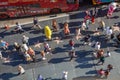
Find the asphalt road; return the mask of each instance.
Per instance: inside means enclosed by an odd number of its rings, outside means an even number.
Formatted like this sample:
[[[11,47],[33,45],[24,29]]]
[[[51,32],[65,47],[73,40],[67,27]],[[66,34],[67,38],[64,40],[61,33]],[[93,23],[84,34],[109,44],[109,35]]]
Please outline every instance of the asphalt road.
[[[21,44],[22,35],[24,34],[30,38],[29,42],[31,47],[36,51],[36,55],[37,61],[36,63],[32,63],[28,64],[22,60],[21,59],[16,52],[9,52],[3,51],[3,55],[5,58],[8,53],[12,61],[13,62],[8,63],[3,63],[1,59],[0,62],[0,80],[17,80],[15,79],[22,80],[36,80],[38,74],[42,74],[45,78],[49,78],[51,80],[60,80],[61,74],[64,70],[68,71],[69,73],[68,78],[69,76],[69,80],[76,77],[82,76],[82,78],[78,80],[81,80],[84,76],[88,76],[88,78],[92,80],[93,80],[93,77],[89,77],[90,76],[95,76],[96,74],[96,68],[97,68],[94,64],[94,60],[91,54],[93,52],[94,48],[88,45],[84,46],[83,43],[82,39],[76,40],[74,36],[75,29],[76,27],[80,27],[81,24],[85,15],[84,10],[86,10],[86,8],[83,8],[79,11],[69,13],[69,16],[65,17],[58,18],[57,21],[60,28],[60,31],[58,32],[53,32],[52,38],[53,40],[51,41],[47,41],[50,45],[53,50],[53,55],[47,55],[47,60],[43,61],[41,60],[40,51],[43,50],[43,46],[42,44],[40,48],[35,48],[34,46],[34,42],[35,44],[38,40],[41,44],[42,43],[46,41],[46,39],[44,35],[43,30],[39,31],[31,29],[31,28],[33,24],[30,24],[22,25],[23,29],[26,30],[25,32],[21,34],[17,34],[11,33],[11,29],[12,30],[15,28],[13,27],[9,30],[8,31],[0,30],[0,35],[1,39],[5,40],[5,41],[9,42],[9,49],[12,50],[13,43],[16,42],[20,43]],[[112,52],[119,48],[117,48],[111,45],[112,44],[115,42],[106,43],[104,37],[103,33],[99,36],[93,36],[92,32],[91,31],[95,30],[98,26],[98,22],[96,22],[100,19],[102,19],[105,21],[106,25],[106,26],[110,26],[117,22],[119,24],[120,17],[119,19],[119,11],[117,11],[113,14],[113,18],[109,19],[105,19],[107,18],[104,16],[106,9],[107,8],[102,8],[100,11],[99,16],[96,20],[95,24],[91,24],[90,26],[90,30],[86,32],[82,31],[83,36],[85,36],[87,34],[91,34],[92,36],[92,41],[99,41],[103,44],[101,46],[106,52],[107,48],[108,47],[109,47],[111,52]],[[75,58],[71,63],[69,60],[68,51],[69,49],[68,42],[71,38],[72,39],[75,41],[75,47],[76,55],[79,57]],[[61,36],[62,30],[63,32],[63,23],[67,21],[68,23],[69,21],[69,25],[71,33],[70,37],[66,39]],[[16,74],[17,72],[17,68],[15,67],[20,64],[25,68],[26,72],[26,74],[21,76],[17,76]],[[43,27],[47,25],[51,27],[51,20],[45,20],[47,21],[42,21],[38,23]],[[58,44],[54,41],[54,38],[58,36],[62,38],[62,42],[61,42]]]

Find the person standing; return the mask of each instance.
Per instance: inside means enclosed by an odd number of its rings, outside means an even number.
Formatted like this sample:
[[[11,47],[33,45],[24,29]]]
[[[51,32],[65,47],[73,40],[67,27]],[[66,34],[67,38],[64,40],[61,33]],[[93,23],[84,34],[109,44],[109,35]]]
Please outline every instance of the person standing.
[[[69,35],[70,33],[69,26],[67,22],[65,22],[64,25],[64,33],[65,35]]]
[[[54,18],[52,21],[52,22],[53,31],[57,32],[59,30],[58,27],[57,22]]]
[[[112,64],[108,64],[107,66],[107,70],[110,72],[113,68],[113,65]]]
[[[95,48],[96,50],[100,50],[101,47],[101,43],[100,42],[96,42],[95,44]]]
[[[52,31],[49,26],[45,26],[44,30],[46,38],[49,40],[52,40]]]

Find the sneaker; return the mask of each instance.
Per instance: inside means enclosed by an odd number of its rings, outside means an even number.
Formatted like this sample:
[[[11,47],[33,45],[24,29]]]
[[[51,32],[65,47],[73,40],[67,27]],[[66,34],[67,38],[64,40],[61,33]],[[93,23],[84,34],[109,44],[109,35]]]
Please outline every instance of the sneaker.
[[[49,54],[49,52],[46,53]]]
[[[44,58],[43,56],[42,60],[46,60],[45,56]]]

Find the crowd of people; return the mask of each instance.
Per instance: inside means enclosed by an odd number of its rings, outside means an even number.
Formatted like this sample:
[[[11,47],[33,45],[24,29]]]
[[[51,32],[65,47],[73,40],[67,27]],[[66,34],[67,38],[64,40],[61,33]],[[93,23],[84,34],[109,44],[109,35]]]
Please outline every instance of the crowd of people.
[[[85,11],[85,14],[84,19],[82,23],[81,27],[77,27],[75,30],[74,37],[76,40],[83,39],[83,44],[85,45],[94,46],[93,57],[99,61],[95,64],[98,65],[101,63],[101,65],[104,65],[106,56],[109,57],[111,56],[111,54],[109,50],[105,53],[104,49],[101,49],[101,42],[97,41],[94,43],[91,41],[93,36],[104,34],[105,36],[106,42],[108,42],[108,43],[115,38],[117,40],[115,44],[117,46],[119,46],[120,40],[120,34],[116,35],[115,34],[112,27],[114,26],[107,26],[103,20],[100,20],[99,22],[99,26],[95,28],[97,29],[95,30],[94,30],[92,35],[88,34],[84,35],[80,32],[83,30],[84,31],[89,31],[90,27],[90,24],[93,24],[94,26],[95,21],[96,16],[97,18],[97,8],[95,8],[93,13],[91,14],[89,10]],[[36,55],[35,50],[31,47],[28,45],[30,44],[29,41],[30,38],[28,36],[24,35],[22,35],[22,41],[21,39],[22,44],[18,43],[19,42],[14,42],[13,45],[13,50],[17,52],[19,56],[22,56],[22,59],[26,61],[28,64],[32,62],[36,62]],[[59,31],[60,27],[58,25],[57,20],[53,19],[52,21],[51,19],[51,24],[52,28],[46,25],[43,30],[44,30],[44,33],[47,40],[51,41],[52,39],[52,33],[57,32]],[[39,52],[42,58],[42,60],[46,60],[47,59],[46,56],[48,54],[53,55],[51,46],[45,41],[44,43],[43,41],[44,50],[43,50]],[[69,55],[69,61],[71,61],[74,59],[72,58],[77,58],[76,52],[75,49],[75,44],[74,40],[70,38],[69,43],[68,42],[70,49],[68,53]],[[2,52],[9,49],[9,43],[2,39],[3,40],[0,40],[1,51],[0,52],[0,58],[5,62],[10,62],[10,61],[9,57],[5,58],[2,56]],[[98,70],[98,74],[101,77],[105,76],[108,77],[108,74],[109,76],[111,70],[113,69],[113,65],[112,64],[108,64],[107,69],[105,70],[101,68],[102,69]],[[67,38],[65,37],[70,36],[71,32],[69,28],[69,24],[68,22],[64,22],[63,28],[63,32],[64,36],[62,36],[62,38]],[[110,18],[112,15],[114,11],[119,5],[116,3],[111,3],[109,6],[107,15],[106,16]],[[19,22],[16,22],[16,28],[11,32],[17,33],[21,33],[25,31],[22,27]],[[34,17],[33,22],[33,29],[40,29],[41,31],[42,27],[39,24],[37,17]],[[20,65],[18,65],[18,74],[24,74],[25,72],[24,68]],[[67,76],[68,72],[63,72],[63,73],[65,77],[62,78],[67,79]],[[58,42],[60,42],[61,37],[56,37],[55,40]],[[42,44],[38,43],[34,45],[37,47],[38,47]],[[9,27],[5,26],[5,28],[7,31]]]

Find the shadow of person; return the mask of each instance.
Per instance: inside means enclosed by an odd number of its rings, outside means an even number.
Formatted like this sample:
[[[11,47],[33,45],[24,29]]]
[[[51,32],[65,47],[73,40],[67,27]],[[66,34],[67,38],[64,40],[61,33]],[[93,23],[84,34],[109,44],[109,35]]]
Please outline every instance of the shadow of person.
[[[2,73],[4,74],[0,74],[0,80],[10,80],[10,78],[17,76],[18,76],[17,72],[16,74],[12,73]]]

